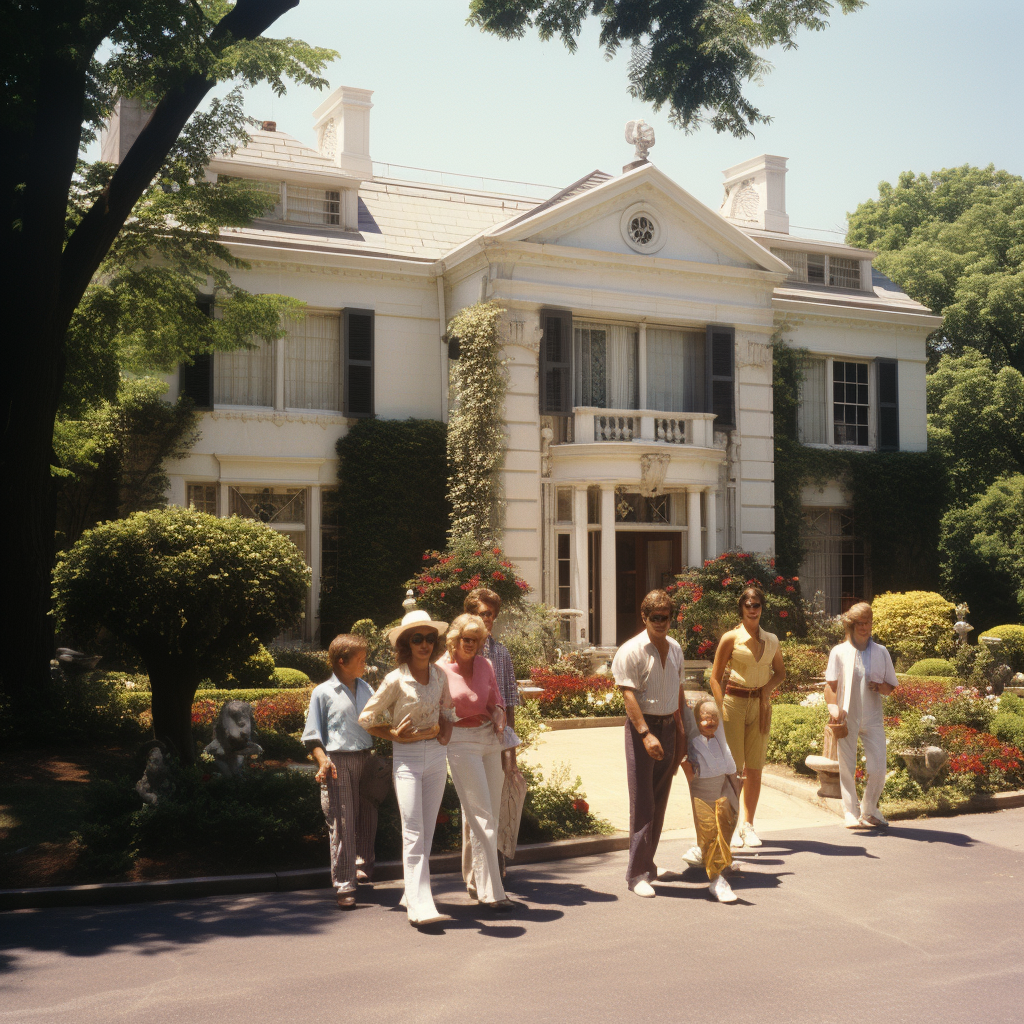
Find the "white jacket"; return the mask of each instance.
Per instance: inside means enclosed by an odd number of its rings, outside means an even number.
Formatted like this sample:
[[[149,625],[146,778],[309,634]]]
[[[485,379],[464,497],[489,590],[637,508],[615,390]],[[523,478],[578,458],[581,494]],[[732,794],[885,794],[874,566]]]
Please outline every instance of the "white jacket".
[[[849,712],[852,679],[857,648],[848,640],[831,650],[825,676],[827,682],[836,687],[838,706]],[[869,655],[870,662],[867,683],[887,683],[896,688],[898,682],[893,664],[887,648],[871,639],[865,652]],[[881,696],[876,693],[871,693],[877,700],[866,706],[862,703],[862,714],[869,710],[870,706],[877,703],[877,712],[881,712]]]

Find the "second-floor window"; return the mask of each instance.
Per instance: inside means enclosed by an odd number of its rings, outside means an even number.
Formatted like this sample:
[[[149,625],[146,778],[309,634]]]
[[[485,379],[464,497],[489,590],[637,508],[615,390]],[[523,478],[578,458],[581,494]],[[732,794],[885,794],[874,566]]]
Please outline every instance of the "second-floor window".
[[[646,408],[666,412],[684,412],[703,411],[705,407],[705,361],[706,339],[704,333],[648,327],[646,334],[647,384]]]
[[[800,388],[798,415],[799,436],[804,443],[823,444],[847,447],[868,447],[871,442],[869,434],[870,408],[869,363],[863,362],[807,356],[802,363],[803,379]]]
[[[576,364],[579,368],[576,377],[576,405],[613,409],[634,409],[638,407],[638,369],[637,330],[628,327],[576,321],[573,326]]]
[[[786,262],[792,268],[787,280],[795,282],[814,284],[840,288],[861,290],[861,269],[859,260],[835,256],[823,253],[811,253],[771,247],[771,253]]]

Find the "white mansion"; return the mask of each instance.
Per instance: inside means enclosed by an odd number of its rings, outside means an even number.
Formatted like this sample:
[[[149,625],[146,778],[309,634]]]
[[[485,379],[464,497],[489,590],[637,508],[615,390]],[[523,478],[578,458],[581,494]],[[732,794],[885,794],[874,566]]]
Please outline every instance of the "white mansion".
[[[925,450],[925,338],[941,321],[872,269],[873,252],[791,236],[785,208],[786,159],[762,155],[726,171],[721,209],[711,211],[646,160],[615,176],[595,171],[547,199],[376,175],[369,154],[370,91],[342,87],[316,108],[316,151],[266,123],[247,147],[213,162],[209,173],[254,178],[278,200],[266,219],[223,233],[230,248],[252,266],[236,278],[248,291],[285,293],[307,302],[308,314],[280,343],[201,359],[170,380],[172,400],[181,388],[203,408],[202,436],[187,459],[171,465],[171,501],[223,514],[258,516],[286,534],[302,549],[314,573],[304,632],[316,640],[319,574],[334,541],[321,516],[337,484],[336,443],[358,416],[447,419],[449,353],[446,325],[456,312],[485,298],[506,309],[502,329],[508,365],[505,548],[542,601],[587,611],[575,624],[575,637],[608,647],[636,631],[641,596],[682,568],[731,548],[771,553],[774,543],[772,336],[781,327],[788,342],[808,351],[799,420],[804,443],[866,450]],[[805,594],[823,591],[833,612],[871,588],[847,495],[836,483],[803,494],[809,556],[801,574]],[[103,151],[108,160],[132,138],[115,114]]]

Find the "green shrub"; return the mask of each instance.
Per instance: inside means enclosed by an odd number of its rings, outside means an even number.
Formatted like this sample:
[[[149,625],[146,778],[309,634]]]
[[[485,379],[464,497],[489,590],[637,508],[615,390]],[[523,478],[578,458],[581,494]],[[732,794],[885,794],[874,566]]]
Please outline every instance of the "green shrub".
[[[230,666],[227,671],[214,671],[211,675],[211,679],[218,688],[231,689],[249,689],[266,688],[274,685],[273,678],[275,665],[273,657],[265,647],[257,642],[255,651],[242,662]]]
[[[798,771],[809,772],[804,762],[807,756],[822,753],[824,726],[828,719],[827,707],[823,704],[813,707],[785,704],[773,704],[767,756],[769,762],[786,764]]]
[[[911,664],[924,658],[938,657],[943,658],[953,654],[955,636],[952,630],[954,605],[937,593],[926,591],[909,591],[904,593],[886,593],[876,597],[872,603],[874,639],[889,648],[894,660],[900,658],[904,663]]]
[[[578,776],[570,783],[569,766],[562,764],[552,771],[550,779],[546,782],[540,768],[519,764],[528,786],[520,825],[519,841],[524,843],[547,842],[585,835],[609,834],[614,831],[611,825],[591,813],[582,790],[582,779]]]
[[[142,698],[148,706],[151,694],[145,692],[127,691],[118,677],[112,674],[93,672],[70,678],[61,673],[54,674],[49,694],[45,729],[39,729],[31,740],[47,745],[58,742],[92,743],[119,742],[131,743],[144,738],[147,730],[139,721],[131,701]]]
[[[332,672],[327,651],[323,650],[287,647],[278,645],[270,645],[269,650],[277,667],[294,669],[303,672],[314,683],[323,682],[331,676]]]
[[[957,673],[954,663],[946,659],[934,658],[928,658],[914,663],[907,671],[905,675],[927,677],[952,677]]]
[[[994,636],[1002,640],[997,656],[1002,662],[1011,666],[1015,672],[1024,672],[1024,625],[1008,624],[994,627],[983,631],[980,636]]]
[[[283,732],[267,729],[257,731],[256,741],[263,749],[265,758],[273,760],[292,761],[304,763],[308,760],[306,748],[298,736]]]
[[[785,688],[792,689],[802,686],[807,686],[824,676],[828,660],[828,654],[815,647],[793,640],[781,642],[780,647],[786,671]]]
[[[557,646],[560,639],[560,621],[554,609],[542,603],[525,603],[502,610],[498,638],[509,651],[517,680],[529,678],[531,669],[542,667],[555,659]]]
[[[308,687],[311,683],[309,676],[305,673],[297,669],[282,667],[274,668],[272,676],[272,684],[279,689],[294,689]]]
[[[1000,710],[993,719],[990,728],[991,733],[1002,742],[1024,750],[1024,716],[1003,712],[1000,705]]]
[[[1014,694],[1004,692],[999,698],[998,705],[998,714],[1011,714],[1019,716],[1024,716],[1024,698]]]

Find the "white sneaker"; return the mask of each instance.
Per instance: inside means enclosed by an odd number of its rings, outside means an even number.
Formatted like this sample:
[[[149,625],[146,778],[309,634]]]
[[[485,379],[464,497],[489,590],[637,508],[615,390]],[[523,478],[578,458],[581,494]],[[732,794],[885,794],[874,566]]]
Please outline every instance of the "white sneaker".
[[[750,824],[744,823],[741,830],[745,847],[754,848],[761,847],[763,844]]]
[[[737,850],[744,848],[744,838],[741,827],[737,827],[735,830],[730,843],[730,849]]]
[[[682,854],[682,859],[685,864],[694,867],[701,867],[703,864],[703,857],[699,846],[694,845]]]
[[[652,898],[656,896],[654,888],[645,880],[640,880],[634,884],[633,891],[635,895],[646,898]]]
[[[682,876],[681,872],[667,868],[657,869],[657,881],[670,881],[679,880]]]
[[[709,884],[709,891],[719,902],[726,903],[736,902],[737,897],[722,874],[720,874]]]

